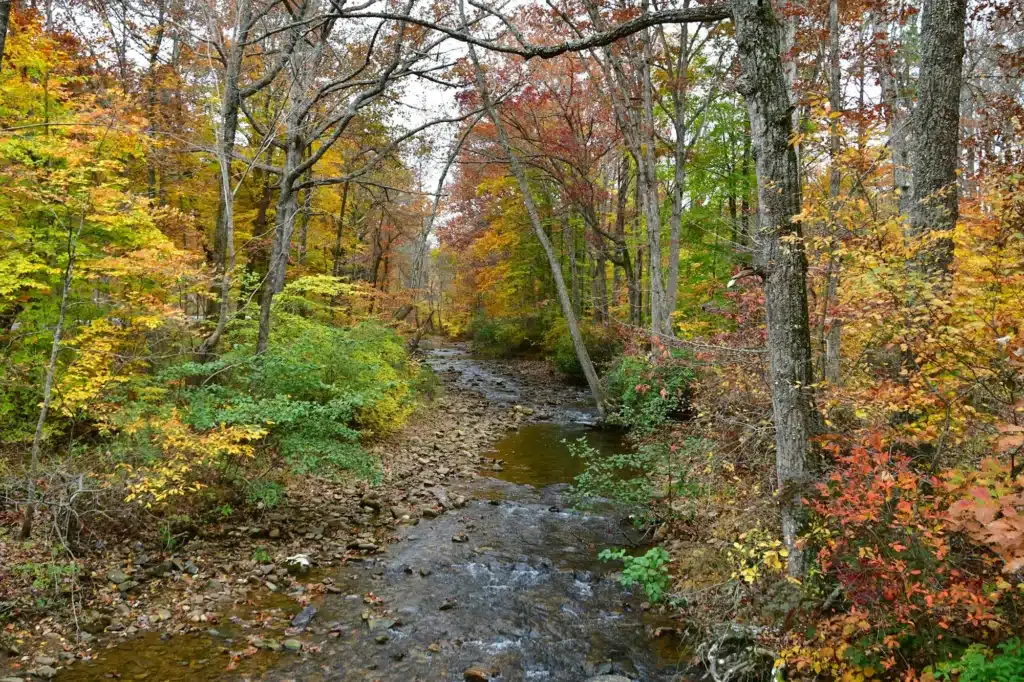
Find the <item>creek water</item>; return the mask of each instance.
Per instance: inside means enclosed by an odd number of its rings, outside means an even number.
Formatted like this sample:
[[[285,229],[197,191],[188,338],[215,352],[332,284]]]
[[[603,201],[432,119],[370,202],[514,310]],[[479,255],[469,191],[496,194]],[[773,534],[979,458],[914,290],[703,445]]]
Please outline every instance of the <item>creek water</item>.
[[[234,679],[410,682],[460,681],[472,665],[491,672],[493,681],[581,682],[596,674],[615,673],[650,682],[681,680],[682,648],[675,637],[657,635],[672,628],[670,622],[641,607],[641,596],[627,593],[612,576],[615,567],[597,562],[596,554],[605,547],[635,546],[640,540],[611,505],[598,512],[573,511],[565,497],[566,485],[579,470],[561,440],[582,437],[604,452],[622,449],[620,437],[563,419],[580,409],[571,405],[552,422],[527,425],[498,442],[491,456],[505,460],[504,469],[448,489],[471,499],[467,506],[398,530],[398,539],[382,555],[338,569],[331,575],[342,593],[325,595],[314,602],[319,610],[312,628],[300,639],[317,642],[321,652],[310,656],[263,653],[244,659],[236,672],[226,672],[224,650],[245,648],[244,636],[231,630],[164,639],[154,634],[132,640],[106,652],[96,662],[75,665],[59,675],[59,680],[137,679],[156,680],[203,680]],[[516,381],[465,355],[465,351],[433,351],[429,361],[457,383],[501,402],[518,402],[522,392]]]

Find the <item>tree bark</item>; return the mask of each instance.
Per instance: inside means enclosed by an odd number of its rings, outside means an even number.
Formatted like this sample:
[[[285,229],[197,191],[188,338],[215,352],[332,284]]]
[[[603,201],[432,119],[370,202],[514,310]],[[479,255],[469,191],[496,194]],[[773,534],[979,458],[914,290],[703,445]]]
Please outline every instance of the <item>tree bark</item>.
[[[769,378],[776,431],[776,467],[780,498],[783,538],[789,552],[788,568],[791,575],[804,572],[804,554],[797,541],[803,522],[802,499],[808,476],[807,468],[808,440],[817,427],[812,390],[812,364],[806,289],[807,264],[800,224],[792,219],[800,212],[801,197],[797,156],[791,141],[793,108],[781,57],[780,27],[770,3],[759,0],[732,0],[732,5],[742,74],[737,85],[747,102],[757,174],[760,222],[755,246],[755,267],[764,280],[766,317],[768,333]]]
[[[5,50],[6,40],[8,35],[10,23],[10,14],[14,0],[0,0],[0,67],[2,69],[3,59],[6,55]]]
[[[829,177],[829,255],[825,281],[824,311],[821,322],[823,327],[828,326],[824,336],[823,363],[823,378],[834,386],[840,382],[840,366],[841,322],[834,312],[836,306],[840,273],[840,262],[835,253],[835,243],[839,238],[835,216],[841,187],[841,174],[839,164],[840,147],[839,114],[843,108],[841,77],[838,0],[829,0],[829,16],[828,75],[830,107],[831,111],[829,137],[830,170]],[[830,323],[829,314],[833,317]]]
[[[917,239],[928,237],[915,258],[916,266],[930,274],[942,275],[948,272],[953,259],[953,242],[950,234],[932,238],[930,233],[952,231],[958,219],[958,190],[956,177],[960,128],[959,111],[963,60],[965,52],[964,34],[966,21],[966,0],[923,0],[921,25],[921,57],[918,100],[913,116],[914,137],[911,158],[913,173],[912,203],[910,209],[909,237]]]
[[[334,257],[332,271],[333,276],[337,277],[341,276],[342,266],[341,258],[342,254],[342,241],[347,203],[349,191],[349,182],[344,182],[341,200],[337,223],[334,250]]]
[[[472,44],[467,44],[471,61],[474,67],[477,87],[484,107],[495,128],[500,143],[507,155],[512,170],[517,182],[534,231],[546,255],[555,283],[560,303],[573,343],[576,354],[593,397],[601,419],[605,417],[605,396],[595,369],[585,345],[565,282],[554,249],[543,228],[537,208],[532,196],[526,175],[518,157],[510,143],[503,123],[498,115],[490,96],[483,69]],[[462,0],[460,0],[460,10],[463,27],[468,25]]]
[[[217,132],[216,156],[218,165],[218,205],[214,239],[214,254],[216,271],[219,282],[219,302],[217,323],[212,333],[202,341],[199,351],[199,356],[206,356],[216,347],[225,330],[231,311],[230,301],[231,279],[236,263],[234,239],[234,194],[231,172],[241,101],[239,82],[250,20],[251,0],[241,0],[238,5],[238,12],[231,45],[227,53],[224,83],[221,95],[220,122]]]
[[[297,133],[301,121],[291,120],[286,124],[289,136],[285,152],[285,161],[281,177],[277,207],[276,224],[267,274],[263,284],[260,300],[260,311],[257,353],[262,354],[267,350],[271,329],[271,310],[274,296],[283,289],[290,250],[291,238],[298,210],[297,193],[294,188],[295,171],[302,163],[304,156],[304,145]]]

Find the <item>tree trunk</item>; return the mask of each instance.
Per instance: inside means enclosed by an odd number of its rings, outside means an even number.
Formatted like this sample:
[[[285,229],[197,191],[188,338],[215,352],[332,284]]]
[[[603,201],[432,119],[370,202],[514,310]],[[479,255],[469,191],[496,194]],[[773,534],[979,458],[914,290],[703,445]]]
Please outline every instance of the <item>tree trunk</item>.
[[[913,116],[914,138],[911,159],[913,171],[913,185],[909,232],[911,238],[929,237],[930,233],[952,231],[958,219],[958,190],[956,177],[960,126],[959,111],[963,61],[965,50],[964,35],[966,19],[966,0],[924,0],[921,17],[921,57],[918,100]],[[914,263],[928,274],[946,274],[953,260],[953,242],[950,234],[932,239],[922,245]]]
[[[658,188],[653,91],[650,65],[653,60],[649,30],[645,30],[641,35],[643,50],[639,66],[642,82],[642,111],[640,157],[637,162],[642,180],[642,194],[648,241],[651,320],[651,332],[655,335],[671,335],[672,327],[671,312],[667,308],[665,285],[662,274],[661,207]]]
[[[897,46],[891,30],[887,42],[879,48],[884,57],[879,67],[880,74],[881,96],[885,111],[893,168],[893,185],[896,192],[899,212],[905,215],[909,212],[912,196],[910,160],[909,153],[909,127],[905,92],[907,88],[907,80],[904,76],[906,64],[902,46]]]
[[[218,317],[215,329],[202,343],[199,350],[199,356],[209,355],[217,345],[226,327],[231,312],[230,299],[231,279],[236,263],[234,240],[234,194],[231,171],[241,100],[239,88],[239,80],[250,18],[251,1],[242,0],[239,4],[232,43],[227,55],[224,83],[221,95],[220,124],[217,133],[217,152],[219,195],[214,239],[215,267],[219,282],[219,295]]]
[[[508,139],[507,133],[490,97],[483,70],[473,46],[470,42],[467,46],[471,61],[474,65],[477,87],[484,107],[495,128],[500,143],[507,155],[512,170],[517,182],[534,231],[546,255],[554,280],[561,307],[572,339],[575,351],[596,404],[601,420],[605,415],[605,399],[603,389],[583,340],[569,294],[554,249],[543,228],[537,208],[532,196],[525,172]],[[463,27],[468,24],[465,15],[463,2],[460,0],[460,9]]]
[[[801,199],[797,155],[791,141],[792,107],[781,56],[780,28],[771,4],[760,0],[732,0],[732,4],[742,74],[737,85],[747,102],[757,174],[760,221],[756,244],[756,268],[764,280],[766,317],[768,332],[769,379],[776,432],[776,464],[784,541],[789,552],[788,568],[791,575],[804,572],[804,553],[796,543],[803,521],[802,499],[807,481],[808,439],[817,428],[812,389],[812,365],[806,289],[807,266],[800,224],[792,219],[800,212]]]
[[[147,96],[146,114],[148,119],[147,133],[152,145],[155,140],[158,91],[158,79],[159,55],[165,32],[165,2],[159,2],[157,22],[152,44],[148,47]],[[157,197],[157,173],[154,147],[148,151],[146,156],[147,166],[147,195],[151,201],[155,201]]]
[[[14,0],[0,0],[0,67],[2,69],[3,59],[6,55],[5,50],[6,40],[8,35],[10,22],[10,14]]]
[[[271,330],[271,310],[274,296],[282,290],[284,285],[292,235],[298,210],[297,194],[294,189],[295,177],[294,170],[299,167],[303,160],[304,143],[296,136],[300,121],[288,121],[289,139],[286,150],[277,206],[276,224],[268,270],[261,290],[259,329],[257,353],[262,355],[268,347]]]
[[[349,189],[349,182],[345,182],[343,186],[340,208],[337,220],[337,225],[334,249],[334,257],[332,271],[333,276],[337,277],[341,275],[342,240]]]
[[[829,44],[828,77],[830,106],[832,113],[830,120],[829,143],[830,164],[829,185],[829,257],[825,281],[824,311],[821,322],[827,330],[824,335],[823,370],[822,374],[826,381],[834,385],[840,383],[840,362],[841,322],[835,315],[834,310],[836,306],[840,273],[840,262],[834,252],[839,235],[835,217],[841,186],[841,174],[839,166],[840,143],[838,114],[843,110],[841,86],[841,77],[838,0],[829,0]],[[829,323],[829,314],[833,317]]]
[[[27,478],[27,501],[19,537],[25,541],[31,535],[36,505],[36,495],[35,480],[38,475],[42,435],[51,401],[57,357],[60,349],[71,285],[73,279],[78,240],[83,230],[86,213],[84,210],[74,233],[69,228],[67,244],[68,263],[63,274],[60,303],[57,321],[52,338],[51,351],[44,379],[41,405],[31,449],[29,470]]]

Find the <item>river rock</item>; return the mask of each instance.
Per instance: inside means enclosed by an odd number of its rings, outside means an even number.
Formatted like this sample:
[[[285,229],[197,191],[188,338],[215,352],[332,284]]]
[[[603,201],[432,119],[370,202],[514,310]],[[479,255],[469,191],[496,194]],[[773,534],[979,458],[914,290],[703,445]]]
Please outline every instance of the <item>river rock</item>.
[[[491,677],[489,670],[482,666],[474,665],[464,671],[464,679],[468,682],[488,682]]]
[[[94,612],[86,617],[83,621],[81,627],[87,634],[97,634],[102,633],[111,622],[111,617]]]
[[[311,605],[307,605],[292,619],[291,624],[294,627],[304,628],[309,625],[317,612],[317,608]]]
[[[452,537],[452,543],[465,543],[469,541],[469,536],[465,533],[460,532]]]
[[[45,665],[35,668],[32,672],[32,674],[37,677],[44,679],[53,679],[57,674],[57,670],[50,666]]]
[[[287,651],[297,652],[301,651],[302,647],[302,643],[296,639],[286,639],[283,643],[285,649],[289,650]]]
[[[110,570],[106,575],[107,579],[110,583],[119,584],[127,582],[129,579],[127,575],[122,570],[118,569]]]
[[[312,562],[308,555],[300,553],[287,558],[284,562],[288,573],[294,576],[301,577],[307,575],[310,571],[312,567]]]
[[[598,676],[589,678],[586,682],[632,682],[629,678],[619,675],[598,675]]]

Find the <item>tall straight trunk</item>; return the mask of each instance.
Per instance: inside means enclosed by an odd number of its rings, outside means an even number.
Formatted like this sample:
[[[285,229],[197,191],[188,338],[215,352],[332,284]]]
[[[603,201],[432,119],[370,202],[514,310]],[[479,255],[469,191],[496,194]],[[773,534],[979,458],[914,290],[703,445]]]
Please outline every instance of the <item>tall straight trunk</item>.
[[[913,116],[914,137],[911,158],[913,173],[912,202],[909,215],[909,237],[922,238],[934,232],[952,231],[958,219],[958,190],[956,177],[960,126],[959,111],[963,61],[965,50],[964,38],[967,0],[924,0],[921,17],[921,56],[918,100]],[[915,264],[927,273],[942,275],[948,271],[953,259],[953,242],[950,234],[927,241],[916,255]]]
[[[823,373],[824,379],[835,386],[840,380],[840,368],[841,320],[833,314],[836,306],[840,274],[840,264],[835,252],[835,242],[839,237],[835,217],[840,193],[841,175],[839,166],[840,142],[838,114],[843,110],[841,86],[841,77],[838,0],[829,0],[829,16],[828,75],[830,107],[833,115],[830,119],[829,142],[830,165],[829,184],[829,204],[828,209],[830,241],[828,262],[826,271],[824,304],[821,324],[828,329],[824,334]],[[829,324],[830,313],[832,318]]]
[[[334,250],[333,256],[334,256],[332,271],[333,276],[337,277],[341,275],[342,241],[347,203],[349,191],[349,182],[345,182],[343,186],[341,201],[337,222]]]
[[[808,479],[807,462],[809,439],[818,426],[812,391],[812,363],[806,287],[807,265],[800,224],[792,219],[800,212],[801,196],[797,155],[791,141],[792,125],[791,102],[781,56],[780,27],[770,3],[759,0],[731,0],[742,73],[737,86],[747,103],[757,175],[760,221],[757,238],[755,266],[764,280],[770,384],[776,433],[776,470],[779,489],[783,538],[789,552],[788,567],[791,574],[803,573],[805,560],[797,541],[803,522],[802,500]]]
[[[752,236],[752,212],[749,204],[750,198],[750,188],[747,180],[750,168],[751,144],[749,130],[744,130],[744,143],[741,164],[742,192],[741,196],[740,209],[742,224],[742,238],[741,242],[744,246],[749,242]]]
[[[594,271],[592,281],[592,285],[594,305],[593,316],[596,323],[606,326],[609,322],[609,313],[608,290],[606,271],[606,260],[604,254],[599,251],[594,254],[593,262],[594,266]]]
[[[297,134],[302,121],[290,120],[286,123],[289,137],[285,152],[285,160],[280,182],[275,231],[268,268],[261,293],[259,327],[257,353],[262,355],[268,347],[271,330],[271,311],[274,296],[283,289],[286,274],[292,236],[298,211],[298,198],[294,186],[296,178],[294,172],[302,163],[304,156],[304,144]]]
[[[158,95],[158,79],[159,53],[162,45],[165,32],[165,3],[160,1],[158,9],[157,24],[152,44],[149,46],[147,80],[147,135],[150,139],[152,145],[156,132],[156,119]],[[150,200],[154,201],[157,197],[157,172],[155,155],[151,149],[147,156],[147,193]]]
[[[40,411],[34,434],[27,480],[27,501],[19,536],[24,540],[30,537],[34,520],[36,505],[36,495],[35,480],[38,475],[40,460],[41,441],[48,412],[51,401],[57,357],[59,353],[76,259],[78,241],[84,227],[86,212],[83,210],[76,230],[69,229],[66,248],[68,259],[62,279],[61,294],[58,316],[51,343],[51,350],[44,378]]]
[[[901,38],[893,35],[893,30],[900,25],[898,20],[889,34],[887,44],[882,46],[883,62],[879,65],[881,98],[884,106],[893,166],[893,186],[898,198],[898,208],[900,213],[906,215],[909,211],[912,197],[911,166],[909,151],[909,137],[910,129],[906,98],[907,80],[906,75],[907,61],[903,53],[903,47],[895,45]]]
[[[575,239],[575,231],[572,224],[571,218],[567,218],[565,222],[565,228],[563,232],[563,239],[568,256],[571,286],[571,297],[573,310],[578,317],[580,313],[580,288],[577,264],[577,257]]]
[[[686,165],[688,154],[686,101],[688,89],[688,69],[690,60],[688,38],[688,26],[684,23],[680,28],[681,32],[680,45],[674,72],[675,80],[673,95],[673,106],[672,121],[675,135],[674,158],[674,171],[672,187],[672,209],[670,225],[670,238],[668,254],[668,267],[665,291],[665,306],[667,317],[663,332],[666,336],[674,336],[674,325],[671,317],[676,308],[678,297],[679,263],[684,193],[686,184]],[[688,0],[683,6],[689,6]]]
[[[584,342],[562,273],[553,247],[542,226],[539,213],[532,196],[526,175],[518,157],[510,143],[503,123],[498,115],[490,96],[482,66],[472,43],[468,43],[467,48],[474,67],[477,87],[485,110],[495,128],[500,143],[505,152],[518,185],[534,231],[545,253],[552,273],[563,314],[567,324],[577,357],[601,418],[605,416],[605,398],[603,389]],[[468,25],[462,0],[460,0],[460,10],[463,27]]]
[[[642,81],[642,107],[640,131],[641,135],[640,158],[636,160],[640,169],[645,221],[647,230],[649,259],[649,274],[651,317],[651,333],[657,335],[671,335],[672,320],[667,305],[666,291],[662,273],[661,208],[657,170],[653,88],[650,65],[653,61],[652,40],[649,29],[641,33],[642,57],[639,61],[638,67]]]

